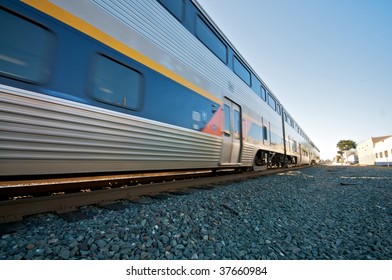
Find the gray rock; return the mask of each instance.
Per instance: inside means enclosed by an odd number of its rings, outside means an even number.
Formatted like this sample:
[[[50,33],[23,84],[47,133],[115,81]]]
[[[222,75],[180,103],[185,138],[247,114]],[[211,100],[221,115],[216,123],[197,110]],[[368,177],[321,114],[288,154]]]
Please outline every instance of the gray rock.
[[[98,247],[95,243],[90,246],[90,251],[95,251],[99,248]]]
[[[144,260],[149,259],[150,254],[147,252],[142,252],[140,258],[140,259]]]
[[[103,240],[98,240],[94,243],[100,248],[104,248],[107,244],[107,242]]]
[[[46,242],[50,245],[60,242],[59,241],[57,238],[54,238],[49,240]]]
[[[44,255],[45,253],[45,249],[41,248],[39,248],[35,250],[35,255],[40,256]]]
[[[78,245],[79,250],[82,251],[88,251],[89,249],[89,248],[88,244],[84,243],[82,243]]]
[[[146,243],[146,247],[148,248],[152,246],[153,242],[153,240],[152,239],[148,239]]]
[[[80,235],[81,236],[78,236],[76,240],[79,242],[83,241],[84,240],[84,236]]]
[[[71,252],[67,249],[61,249],[59,253],[58,252],[58,256],[66,260],[68,260],[70,256]]]
[[[392,238],[390,232],[392,216],[392,207],[389,199],[392,195],[392,169],[383,168],[333,167],[319,166],[277,176],[262,177],[242,182],[236,182],[206,191],[197,191],[185,196],[173,196],[165,200],[156,200],[151,204],[130,204],[128,208],[121,211],[104,211],[93,206],[83,207],[82,210],[89,218],[80,222],[69,223],[51,214],[36,215],[26,219],[24,228],[14,233],[2,235],[0,239],[0,259],[189,259],[320,259],[324,260],[355,259],[390,259],[392,255]],[[242,217],[237,217],[221,206],[225,204],[234,207]],[[356,185],[340,185],[341,178],[345,178],[344,182]],[[336,171],[329,172],[330,167]]]
[[[14,255],[12,259],[15,260],[22,260],[23,259],[25,255],[21,253],[20,254]]]
[[[196,260],[199,259],[198,254],[196,253],[194,253],[191,258],[192,260]]]
[[[163,244],[168,244],[170,241],[169,237],[165,236],[163,236],[162,239]]]
[[[118,252],[120,248],[121,247],[115,244],[111,246],[111,250],[115,252]]]

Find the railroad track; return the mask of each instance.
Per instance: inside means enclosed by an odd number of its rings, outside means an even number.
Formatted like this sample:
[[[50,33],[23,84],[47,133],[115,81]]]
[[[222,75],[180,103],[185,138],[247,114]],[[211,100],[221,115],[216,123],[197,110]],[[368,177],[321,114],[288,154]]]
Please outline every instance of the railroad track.
[[[209,170],[202,170],[187,172],[179,172],[118,175],[54,179],[5,182],[0,182],[0,224],[22,220],[26,216],[35,214],[52,212],[60,214],[75,211],[81,206],[92,205],[107,205],[120,200],[134,200],[143,196],[155,196],[164,193],[175,194],[185,189],[194,188],[202,188],[208,186],[238,181],[300,169],[306,166],[287,169],[271,169],[263,171],[239,173],[228,170],[216,172]]]

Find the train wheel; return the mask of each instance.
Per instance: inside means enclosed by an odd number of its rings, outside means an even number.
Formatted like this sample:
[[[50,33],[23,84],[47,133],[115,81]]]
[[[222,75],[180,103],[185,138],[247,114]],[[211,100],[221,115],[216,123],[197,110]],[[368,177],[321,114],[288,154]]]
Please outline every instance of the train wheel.
[[[257,153],[254,159],[252,169],[254,171],[259,171],[266,170],[268,166],[266,161],[263,159],[264,155],[263,153]]]

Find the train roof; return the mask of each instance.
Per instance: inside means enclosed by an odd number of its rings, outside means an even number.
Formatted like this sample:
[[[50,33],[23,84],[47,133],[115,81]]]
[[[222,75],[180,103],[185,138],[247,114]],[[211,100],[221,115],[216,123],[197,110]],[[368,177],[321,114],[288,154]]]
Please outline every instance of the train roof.
[[[307,141],[318,151],[320,152],[316,145],[313,143],[303,130],[294,119],[287,111],[280,101],[267,85],[260,77],[257,73],[246,60],[231,42],[227,37],[220,29],[218,26],[208,14],[197,0],[191,0],[191,1],[200,12],[209,22],[213,27],[215,30],[225,41],[235,53],[256,77],[268,91],[284,109],[284,112],[290,116],[305,135],[307,137]]]

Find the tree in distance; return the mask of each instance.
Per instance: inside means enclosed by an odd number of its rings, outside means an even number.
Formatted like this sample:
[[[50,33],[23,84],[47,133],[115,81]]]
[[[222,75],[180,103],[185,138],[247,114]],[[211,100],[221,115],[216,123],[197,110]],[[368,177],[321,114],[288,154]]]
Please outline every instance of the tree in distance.
[[[339,155],[337,158],[337,160],[343,162],[343,156],[344,152],[346,152],[352,149],[355,149],[357,146],[356,142],[352,140],[340,140],[337,144],[337,146],[336,147],[340,150],[337,152]]]
[[[337,149],[338,147],[339,151],[347,151],[353,149],[355,149],[357,145],[355,141],[351,140],[340,140],[337,144]]]

